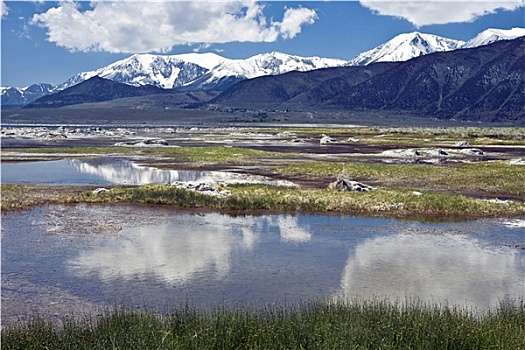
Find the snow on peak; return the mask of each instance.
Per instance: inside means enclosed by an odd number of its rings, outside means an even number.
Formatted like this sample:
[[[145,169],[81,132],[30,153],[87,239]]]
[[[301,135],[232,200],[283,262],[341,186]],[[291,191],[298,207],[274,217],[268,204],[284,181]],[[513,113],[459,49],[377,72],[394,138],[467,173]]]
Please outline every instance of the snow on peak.
[[[224,86],[240,80],[256,78],[261,76],[283,74],[292,71],[306,71],[321,68],[341,66],[345,65],[347,61],[335,59],[330,59],[315,57],[307,57],[295,56],[279,52],[269,52],[260,54],[244,59],[234,59],[226,61],[217,66],[192,84],[194,88],[202,89],[220,86],[222,83]]]
[[[300,57],[277,52],[272,52],[256,55],[247,59],[228,59],[213,53],[194,53],[171,55],[135,54],[127,58],[93,71],[80,73],[70,79],[57,88],[61,90],[96,76],[135,86],[148,84],[167,89],[186,87],[198,81],[198,88],[205,88],[209,85],[216,86],[218,80],[233,77],[237,79],[247,79],[267,75],[281,74],[294,70],[304,71],[313,69],[344,65],[347,61],[332,59],[327,59],[316,57]]]
[[[59,91],[96,76],[135,86],[144,85],[151,85],[166,89],[170,89],[185,85],[195,79],[224,60],[219,56],[214,54],[193,54],[171,55],[135,54],[127,58],[115,62],[107,66],[93,71],[80,73],[70,79],[58,87]]]
[[[464,43],[463,41],[455,40],[442,37],[435,35],[416,32],[400,34],[389,41],[373,49],[360,54],[350,61],[348,65],[367,65],[376,62],[392,62],[405,61],[417,57],[431,53],[436,52],[448,51],[460,48]]]
[[[515,39],[519,37],[525,36],[525,28],[516,27],[508,30],[490,28],[480,33],[466,43],[462,48],[471,48],[490,44],[497,41],[506,40],[510,40]]]
[[[192,53],[173,55],[136,54],[129,57],[93,71],[79,73],[58,87],[54,90],[61,90],[96,76],[113,80],[118,82],[137,86],[142,85],[151,85],[166,89],[180,88],[189,89],[217,89],[244,79],[249,79],[267,75],[274,75],[286,73],[292,71],[306,71],[323,68],[343,66],[366,65],[376,62],[395,62],[404,61],[430,53],[448,51],[485,45],[496,41],[513,39],[525,35],[525,28],[515,28],[508,30],[488,29],[478,35],[467,43],[434,35],[417,32],[400,34],[389,41],[373,49],[359,55],[350,61],[317,57],[305,57],[290,55],[279,52],[262,53],[245,59],[229,59],[213,53]]]

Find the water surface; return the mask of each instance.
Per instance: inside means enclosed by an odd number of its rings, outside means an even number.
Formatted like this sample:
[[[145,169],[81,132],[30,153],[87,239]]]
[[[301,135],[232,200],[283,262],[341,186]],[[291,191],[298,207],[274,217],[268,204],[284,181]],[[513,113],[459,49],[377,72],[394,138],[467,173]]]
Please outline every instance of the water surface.
[[[137,161],[107,157],[89,159],[66,159],[51,161],[37,161],[31,162],[1,163],[1,175],[2,183],[33,183],[53,185],[84,185],[88,184],[101,185],[119,184],[124,185],[165,184],[178,181],[189,182],[222,183],[228,184],[241,183],[261,183],[275,185],[292,186],[291,182],[274,180],[265,177],[232,172],[214,171],[200,171],[166,170],[142,165]]]
[[[500,220],[479,220],[459,223],[431,224],[398,221],[390,219],[309,215],[289,215],[231,216],[215,213],[195,214],[168,209],[121,205],[42,206],[26,213],[2,213],[2,322],[26,318],[37,313],[52,317],[69,312],[92,312],[102,305],[119,305],[162,310],[188,302],[199,307],[212,308],[218,305],[239,306],[258,306],[277,303],[281,305],[315,299],[387,297],[394,300],[415,297],[429,302],[450,303],[481,309],[497,306],[500,301],[524,297],[525,253],[523,249],[524,231],[520,220],[510,223]]]

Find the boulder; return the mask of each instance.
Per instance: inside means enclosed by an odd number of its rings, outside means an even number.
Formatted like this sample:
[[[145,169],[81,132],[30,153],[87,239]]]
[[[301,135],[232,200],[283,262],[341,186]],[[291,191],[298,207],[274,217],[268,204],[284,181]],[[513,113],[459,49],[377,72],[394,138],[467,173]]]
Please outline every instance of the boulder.
[[[460,151],[461,154],[477,156],[483,156],[484,154],[485,153],[481,150],[476,148],[468,148]]]
[[[434,150],[430,150],[426,153],[430,156],[439,156],[439,157],[443,156],[447,156],[448,154],[449,153],[442,149],[432,149]]]
[[[322,136],[321,134],[322,137],[320,141],[320,144],[329,144],[334,142],[334,140],[328,136],[323,134]]]
[[[231,195],[230,191],[226,190],[222,190],[213,186],[209,184],[203,183],[188,182],[176,181],[170,185],[177,188],[181,188],[192,191],[198,192],[202,194],[214,196],[219,197],[226,197]]]
[[[345,191],[351,191],[366,192],[375,189],[371,186],[355,181],[342,178],[338,178],[337,180],[329,185],[330,188],[333,188]]]
[[[168,142],[166,140],[162,139],[145,139],[141,140],[135,141],[122,142],[118,142],[114,144],[114,146],[135,147],[162,147],[169,146]]]
[[[525,165],[525,158],[515,158],[517,159],[512,159],[508,161],[508,164],[515,165]]]
[[[405,158],[418,157],[422,155],[423,154],[419,151],[415,149],[396,149],[392,150],[387,150],[382,152],[382,155],[390,157],[398,157]]]

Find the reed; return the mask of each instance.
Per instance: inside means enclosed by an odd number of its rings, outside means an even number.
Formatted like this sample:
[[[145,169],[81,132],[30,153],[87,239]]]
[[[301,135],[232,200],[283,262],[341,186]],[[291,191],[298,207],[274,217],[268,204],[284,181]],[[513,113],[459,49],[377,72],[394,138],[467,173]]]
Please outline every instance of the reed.
[[[160,315],[145,311],[115,309],[98,319],[67,321],[58,326],[38,319],[25,324],[3,327],[2,332],[2,349],[189,349],[497,349],[514,350],[523,349],[525,342],[525,305],[523,301],[503,305],[496,309],[481,315],[467,309],[444,305],[430,305],[415,300],[402,303],[383,300],[362,300],[350,302],[337,301],[321,302],[307,302],[285,307],[269,306],[258,309],[230,309],[221,307],[207,313],[185,305],[167,314]]]

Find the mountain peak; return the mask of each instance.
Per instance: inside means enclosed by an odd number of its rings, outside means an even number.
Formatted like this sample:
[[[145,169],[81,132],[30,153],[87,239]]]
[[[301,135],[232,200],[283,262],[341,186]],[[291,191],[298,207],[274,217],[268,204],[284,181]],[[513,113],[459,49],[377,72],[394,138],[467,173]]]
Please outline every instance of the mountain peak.
[[[359,55],[350,61],[348,65],[367,65],[376,62],[391,62],[406,61],[413,58],[435,52],[450,51],[461,47],[464,43],[463,41],[455,40],[442,37],[436,35],[417,32],[411,32],[409,33],[403,33],[398,35],[387,42],[371,50],[365,52]]]
[[[489,28],[480,33],[466,43],[462,48],[471,48],[490,44],[497,41],[506,40],[510,40],[515,39],[519,37],[525,36],[525,28],[516,27],[511,29],[505,30],[501,29]]]

